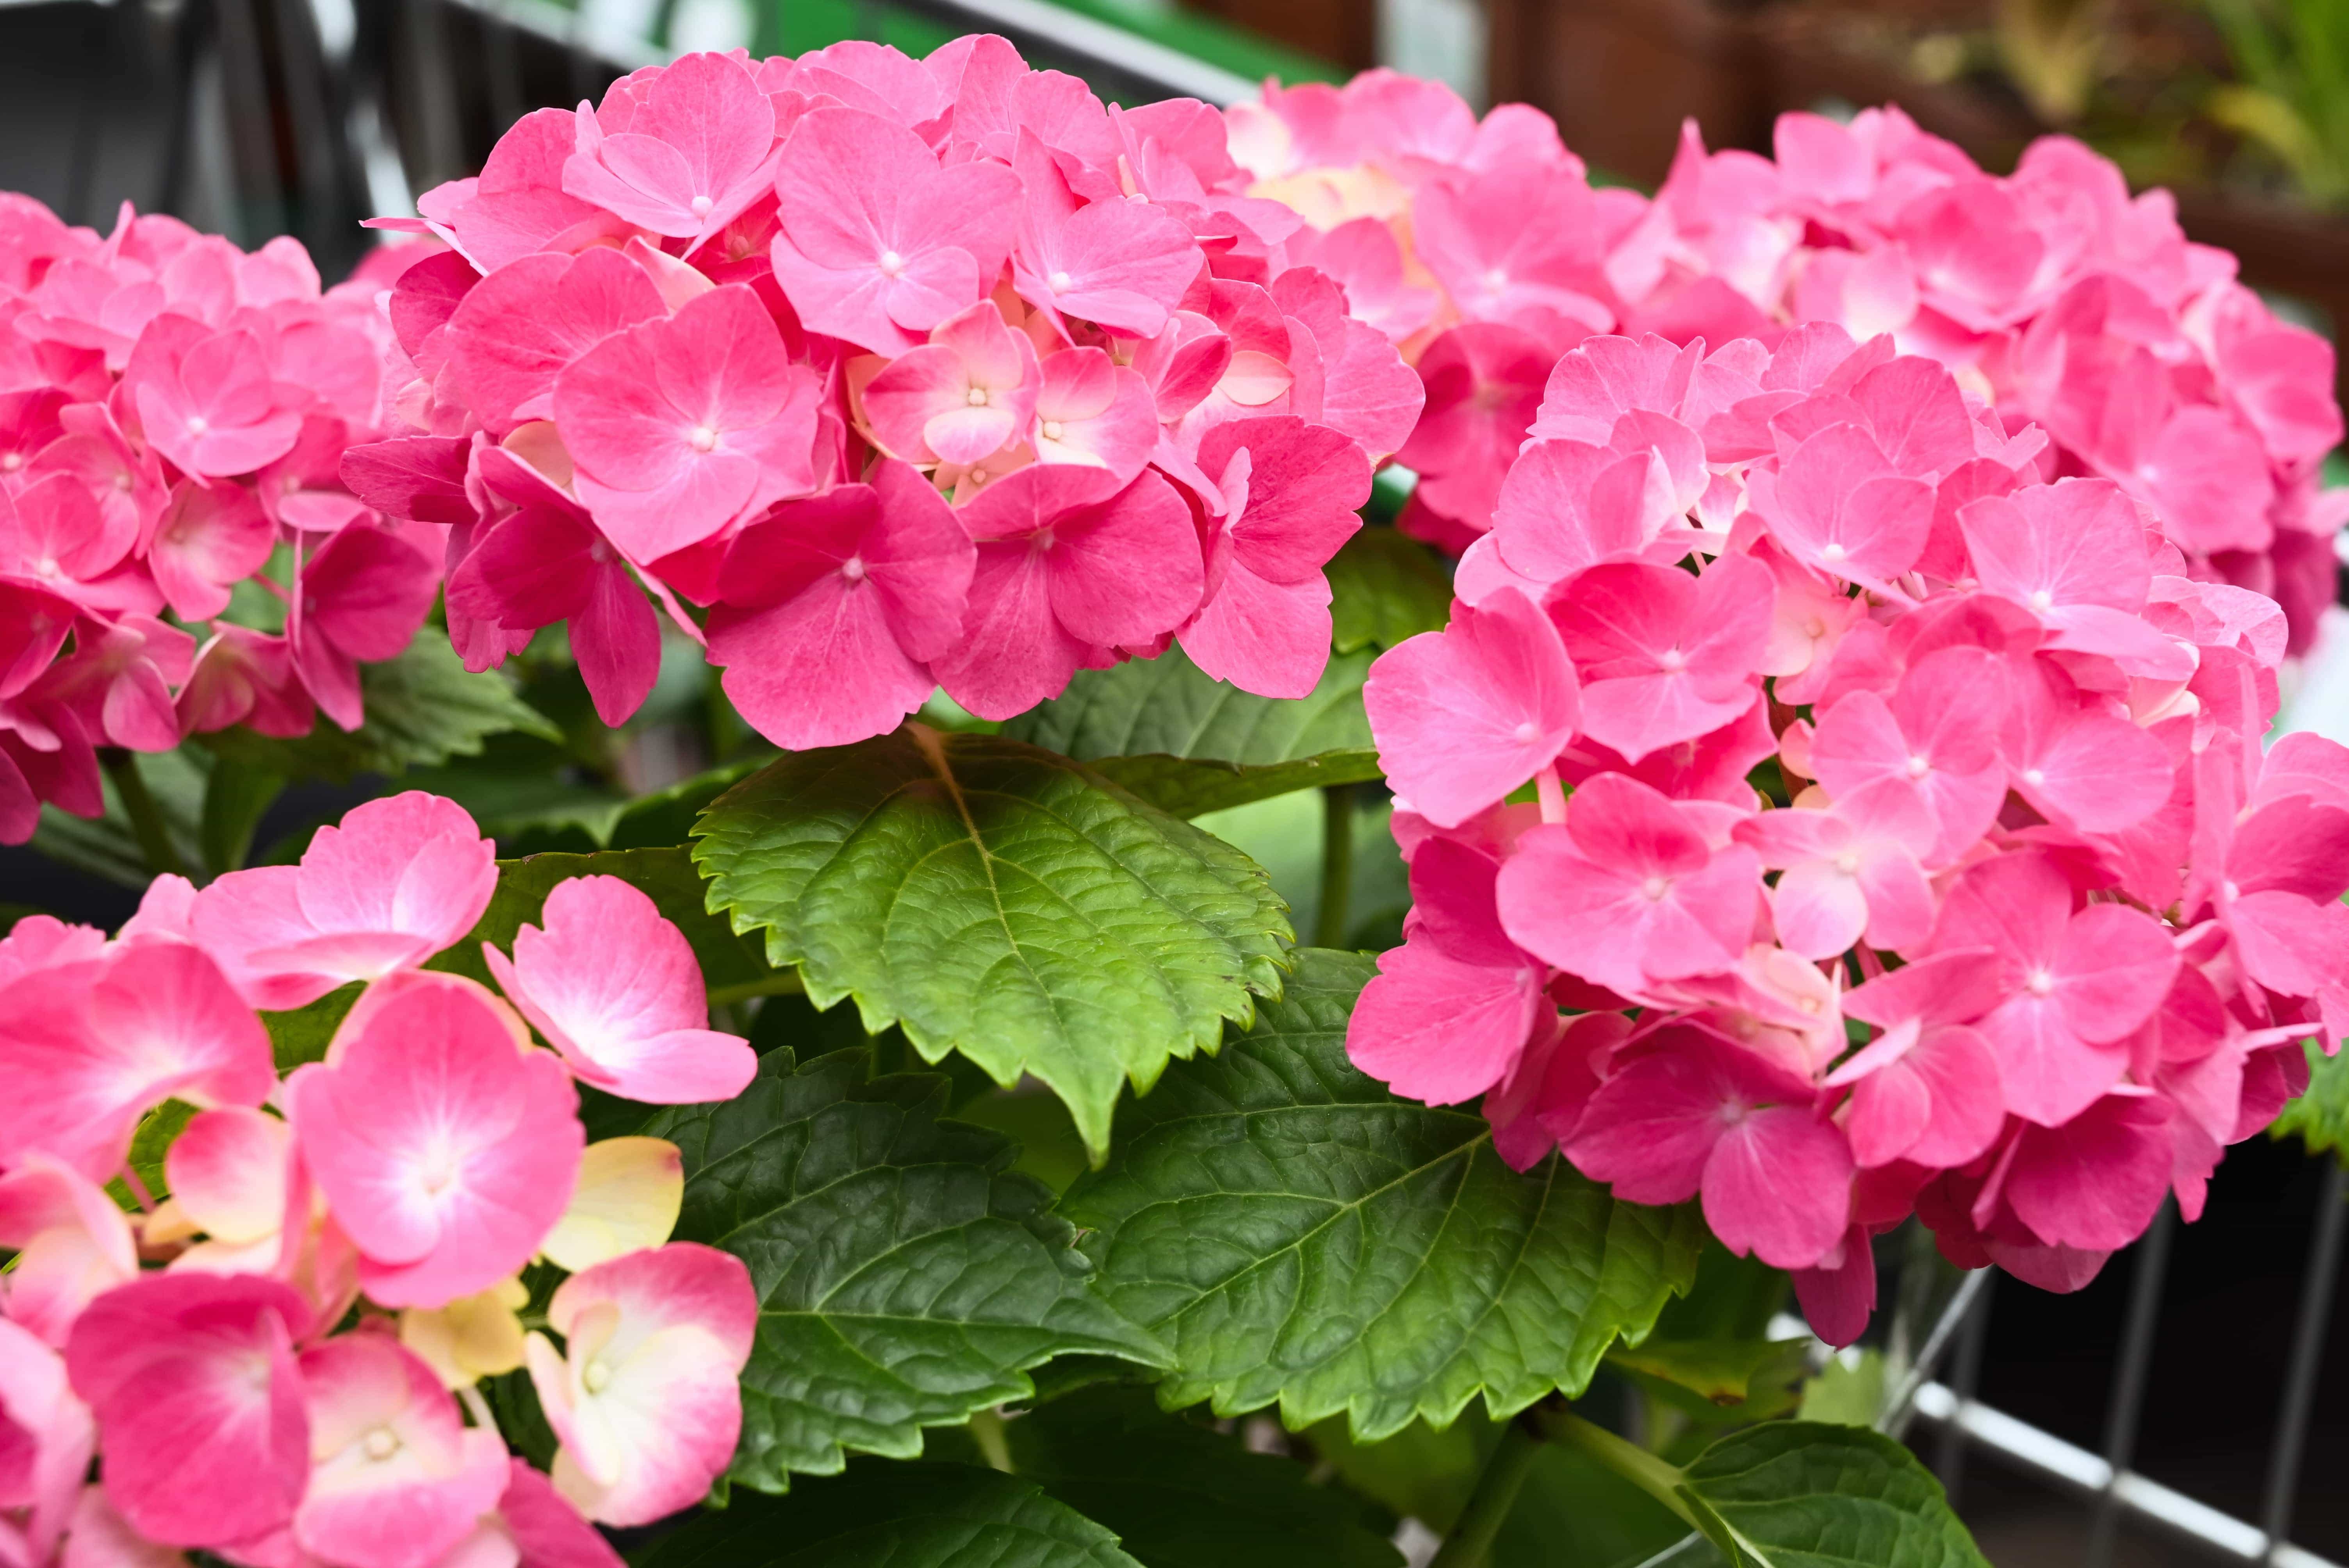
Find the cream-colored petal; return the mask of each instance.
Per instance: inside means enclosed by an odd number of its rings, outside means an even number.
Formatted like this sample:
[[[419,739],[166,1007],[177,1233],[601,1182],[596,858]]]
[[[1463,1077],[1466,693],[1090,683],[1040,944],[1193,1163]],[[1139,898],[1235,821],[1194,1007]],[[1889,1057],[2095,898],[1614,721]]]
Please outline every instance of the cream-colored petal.
[[[683,1184],[681,1156],[677,1146],[661,1139],[628,1137],[601,1140],[586,1148],[571,1206],[541,1246],[543,1257],[574,1274],[632,1252],[660,1245],[669,1238],[681,1209]]]

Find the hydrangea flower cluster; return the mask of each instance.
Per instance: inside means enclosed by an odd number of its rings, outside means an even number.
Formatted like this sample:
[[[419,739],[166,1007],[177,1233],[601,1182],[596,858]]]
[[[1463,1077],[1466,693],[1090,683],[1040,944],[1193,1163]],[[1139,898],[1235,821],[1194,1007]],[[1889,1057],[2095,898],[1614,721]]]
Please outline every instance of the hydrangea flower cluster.
[[[163,876],[118,936],[31,916],[0,942],[0,1060],[12,1088],[0,1109],[0,1243],[15,1251],[0,1315],[0,1433],[14,1457],[5,1538],[13,1563],[163,1563],[197,1547],[249,1568],[616,1568],[618,1558],[585,1521],[642,1524],[699,1501],[733,1453],[757,1304],[745,1266],[729,1253],[667,1239],[683,1198],[678,1149],[656,1138],[585,1141],[575,1084],[658,1104],[736,1095],[756,1068],[747,1042],[708,1029],[702,975],[687,941],[632,884],[599,875],[562,882],[505,953],[483,944],[503,996],[465,976],[419,967],[474,928],[498,882],[492,847],[452,801],[412,792],[370,802],[317,833],[299,864],[233,872],[202,889]],[[560,1444],[551,1479],[508,1454],[478,1380],[525,1367]],[[259,1010],[300,1008],[354,981],[364,985],[320,1057],[281,1077]],[[135,1133],[171,1103],[192,1110],[160,1158],[169,1194],[156,1202],[129,1162]],[[518,1319],[533,1259],[569,1272],[542,1309],[563,1347]],[[129,1213],[99,1185],[119,1175],[137,1190]]]
[[[109,236],[66,225],[31,198],[0,192],[0,843],[28,839],[43,801],[92,818],[104,810],[96,747],[168,750],[188,735],[243,724],[276,737],[306,733],[319,711],[347,730],[362,722],[357,665],[398,655],[422,624],[439,587],[439,539],[383,523],[337,477],[346,448],[374,439],[388,420],[378,269],[327,291],[299,242],[280,237],[250,254],[163,215],[122,213]],[[227,617],[233,589],[247,583],[283,606],[279,614]]]
[[[2248,589],[2200,579],[2141,494],[2107,477],[2040,478],[2045,435],[2001,415],[1940,362],[1815,321],[1766,344],[1595,336],[1558,360],[1485,532],[1461,561],[1452,622],[1381,656],[1365,690],[1416,906],[1350,1021],[1354,1061],[1405,1095],[1442,1103],[1484,1097],[1503,1153],[1522,1168],[1553,1150],[1632,1202],[1696,1199],[1725,1244],[1794,1272],[1815,1327],[1841,1343],[1863,1327],[1875,1297],[1868,1236],[1917,1212],[1952,1260],[2071,1289],[2146,1227],[2168,1190],[2191,1218],[2225,1146],[2264,1126],[2306,1079],[2301,1040],[2349,1030],[2349,750],[2305,735],[2262,751],[2287,636],[2279,606]]]
[[[1106,108],[1075,77],[1030,70],[1001,38],[963,37],[918,62],[884,46],[848,42],[794,59],[697,54],[618,81],[597,107],[529,115],[502,139],[481,175],[427,192],[413,222],[450,247],[403,274],[390,313],[414,377],[415,431],[354,453],[344,471],[361,496],[398,515],[450,525],[450,631],[472,667],[493,665],[543,625],[564,620],[604,719],[633,713],[655,679],[660,636],[653,596],[724,671],[723,687],[751,725],[790,748],[848,743],[889,730],[939,686],[974,713],[1005,718],[1060,692],[1075,671],[1179,644],[1205,670],[1269,696],[1309,692],[1329,655],[1327,562],[1353,528],[1374,467],[1409,437],[1422,401],[1418,379],[1330,269],[1282,248],[1304,223],[1287,205],[1249,196],[1217,113],[1194,101]]]
[[[2349,514],[2349,492],[2319,490],[2321,459],[2343,437],[2330,344],[2278,318],[2237,279],[2230,253],[2186,241],[2166,191],[2131,197],[2118,168],[2072,139],[2049,136],[2028,149],[2013,176],[1995,178],[1893,108],[1861,111],[1848,125],[1799,112],[1779,119],[1774,161],[1739,150],[1707,154],[1691,121],[1669,178],[1652,201],[1623,189],[1593,189],[1547,119],[1520,105],[1497,108],[1481,123],[1441,86],[1374,71],[1341,88],[1303,85],[1228,110],[1234,156],[1258,178],[1251,191],[1290,201],[1313,227],[1287,243],[1289,255],[1324,257],[1340,284],[1392,304],[1381,315],[1425,380],[1428,407],[1400,458],[1423,475],[1407,525],[1457,552],[1492,523],[1501,474],[1525,435],[1556,356],[1594,332],[1775,345],[1802,324],[1832,322],[1860,340],[1889,333],[1902,353],[1938,360],[2009,421],[2032,420],[2049,438],[2040,477],[2103,477],[2150,509],[2197,575],[2252,588],[2282,603],[2296,652],[2333,595],[2333,537]]]

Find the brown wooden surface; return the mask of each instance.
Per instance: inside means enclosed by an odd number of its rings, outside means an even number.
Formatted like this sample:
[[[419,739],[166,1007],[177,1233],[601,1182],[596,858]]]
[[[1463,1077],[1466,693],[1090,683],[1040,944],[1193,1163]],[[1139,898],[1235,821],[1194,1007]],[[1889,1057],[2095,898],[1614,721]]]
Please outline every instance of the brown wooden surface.
[[[1260,33],[1283,44],[1355,70],[1369,68],[1377,59],[1375,0],[1183,0],[1185,7]]]

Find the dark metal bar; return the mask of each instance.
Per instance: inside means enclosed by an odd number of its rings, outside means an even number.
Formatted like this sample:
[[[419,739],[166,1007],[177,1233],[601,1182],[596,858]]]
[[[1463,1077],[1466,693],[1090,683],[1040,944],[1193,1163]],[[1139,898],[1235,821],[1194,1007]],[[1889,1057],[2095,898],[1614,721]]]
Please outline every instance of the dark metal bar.
[[[2332,1314],[2332,1303],[2341,1263],[2344,1214],[2349,1214],[2349,1172],[2337,1156],[2329,1161],[2316,1218],[2265,1487],[2261,1522],[2269,1540],[2267,1561],[2272,1563],[2289,1536],[2323,1353]]]
[[[2122,1509],[2115,1487],[2128,1470],[2138,1431],[2176,1215],[2174,1202],[2168,1197],[2137,1249],[2136,1268],[2114,1389],[2106,1420],[2104,1452],[2111,1474],[2095,1506],[2086,1558],[2087,1568],[2110,1568]]]

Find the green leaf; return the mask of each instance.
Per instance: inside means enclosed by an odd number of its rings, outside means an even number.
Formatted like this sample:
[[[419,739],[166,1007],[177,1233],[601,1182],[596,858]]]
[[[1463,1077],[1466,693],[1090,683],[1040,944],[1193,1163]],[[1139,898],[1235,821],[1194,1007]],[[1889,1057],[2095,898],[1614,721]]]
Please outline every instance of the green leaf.
[[[276,1067],[281,1076],[304,1064],[323,1060],[332,1037],[365,987],[360,982],[351,982],[299,1009],[258,1014],[271,1037]]]
[[[1082,1227],[1111,1304],[1167,1339],[1177,1359],[1159,1395],[1171,1407],[1209,1398],[1221,1415],[1276,1403],[1292,1429],[1344,1410],[1358,1439],[1375,1441],[1421,1418],[1444,1426],[1480,1392],[1493,1415],[1506,1417],[1556,1390],[1579,1396],[1610,1343],[1644,1336],[1666,1298],[1692,1278],[1702,1225],[1693,1212],[1624,1205],[1554,1159],[1522,1175],[1500,1161],[1481,1115],[1400,1099],[1350,1066],[1343,1045],[1348,1016],[1373,965],[1366,956],[1305,951],[1283,998],[1214,1060],[1176,1068],[1151,1097],[1122,1109],[1113,1160],[1071,1188],[1061,1209]]]
[[[780,1491],[792,1472],[837,1473],[851,1449],[907,1459],[922,1451],[922,1428],[965,1423],[974,1412],[1031,1394],[1027,1370],[1059,1354],[1098,1354],[1163,1365],[1164,1348],[1100,1299],[1066,1223],[1050,1213],[1047,1189],[1008,1170],[1014,1150],[1007,1140],[981,1129],[943,1119],[947,1080],[927,1073],[870,1078],[871,1051],[854,1048],[794,1066],[787,1049],[762,1057],[759,1075],[741,1097],[720,1105],[676,1108],[651,1119],[644,1131],[678,1144],[688,1176],[678,1237],[731,1250],[748,1264],[761,1304],[756,1347],[742,1376],[743,1430],[731,1474],[748,1486]]]
[[[1446,623],[1453,593],[1447,572],[1433,550],[1390,527],[1366,527],[1350,538],[1326,569],[1332,591],[1333,645],[1341,654],[1367,647],[1389,648],[1418,633],[1441,629]]]
[[[499,862],[499,883],[487,910],[468,936],[426,965],[492,983],[480,946],[485,941],[509,951],[521,925],[540,922],[547,894],[561,882],[578,876],[608,875],[626,881],[651,897],[662,914],[677,925],[695,950],[710,992],[750,989],[774,978],[753,944],[737,935],[723,918],[707,911],[705,885],[683,847],[601,851],[590,854],[548,853]]]
[[[1611,1366],[1670,1385],[1715,1407],[1736,1408],[1746,1416],[1775,1414],[1793,1403],[1789,1386],[1802,1376],[1808,1340],[1715,1339],[1687,1341],[1651,1337],[1637,1346],[1619,1346],[1608,1355]],[[1751,1408],[1756,1399],[1773,1408],[1758,1411]]]
[[[1762,1568],[1989,1568],[1948,1504],[1941,1486],[1904,1447],[1879,1433],[1850,1426],[1775,1420],[1735,1431],[1711,1446],[1684,1470],[1678,1493],[1692,1507],[1706,1535],[1735,1563]]]
[[[256,827],[288,781],[285,777],[241,758],[226,758],[213,761],[202,795],[200,830],[202,866],[214,876],[243,868],[251,851]]]
[[[367,772],[393,775],[445,762],[452,757],[479,755],[489,736],[516,730],[560,742],[561,731],[516,696],[509,678],[500,672],[468,673],[441,629],[429,624],[419,629],[408,649],[394,659],[360,666],[366,720],[359,730],[347,734],[321,716],[305,737],[276,740],[238,727],[198,738],[215,753],[254,769],[293,779],[322,778],[340,782]]]
[[[1026,1480],[979,1468],[925,1462],[912,1465],[859,1464],[840,1478],[812,1483],[781,1499],[736,1492],[724,1511],[705,1512],[633,1554],[634,1568],[1141,1568],[1111,1532],[1058,1502]]]
[[[738,931],[765,930],[768,960],[800,966],[810,999],[822,1008],[853,995],[871,1034],[897,1024],[926,1061],[960,1050],[1007,1088],[1026,1072],[1048,1084],[1067,1103],[1095,1161],[1106,1150],[1112,1109],[1124,1081],[1146,1093],[1171,1058],[1216,1049],[1226,1020],[1247,1024],[1258,996],[1278,995],[1292,932],[1263,872],[1237,851],[1064,758],[997,736],[953,735],[911,727],[856,746],[786,756],[719,798],[698,821],[695,857]]]
[[[606,847],[624,850],[686,844],[696,817],[723,793],[771,760],[771,754],[762,754],[704,772],[628,802],[613,821]]]
[[[1006,1424],[1013,1470],[1069,1506],[1115,1532],[1125,1550],[1147,1568],[1399,1568],[1403,1558],[1384,1536],[1366,1527],[1371,1512],[1343,1492],[1309,1483],[1307,1467],[1288,1458],[1248,1452],[1237,1439],[1161,1412],[1145,1391],[1105,1387],[1075,1394]]]
[[[1316,785],[1358,782],[1381,776],[1360,693],[1371,661],[1368,653],[1333,656],[1312,694],[1290,701],[1257,696],[1207,676],[1176,648],[1154,659],[1080,673],[1063,695],[1006,724],[1004,734],[1095,765],[1096,769],[1164,810],[1188,818]]]
[[[105,811],[99,819],[84,819],[45,804],[31,846],[51,858],[124,886],[143,891],[154,877],[111,775],[100,772]],[[201,824],[206,784],[214,759],[200,748],[184,745],[169,751],[129,754],[154,803],[167,836],[185,866],[202,864]]]
[[[1804,1386],[1797,1413],[1798,1419],[1866,1427],[1875,1425],[1882,1414],[1886,1389],[1886,1366],[1881,1353],[1872,1347],[1848,1349],[1829,1359],[1823,1370]]]
[[[2303,1043],[2310,1069],[2310,1084],[2301,1095],[2286,1104],[2268,1130],[2271,1137],[2280,1139],[2297,1134],[2312,1155],[2349,1149],[2349,1052],[2327,1057],[2314,1039]]]

